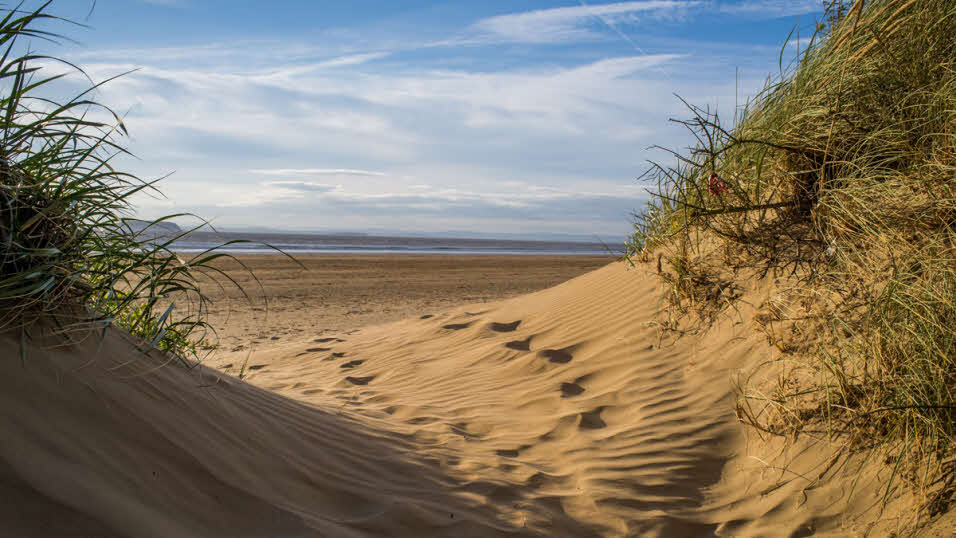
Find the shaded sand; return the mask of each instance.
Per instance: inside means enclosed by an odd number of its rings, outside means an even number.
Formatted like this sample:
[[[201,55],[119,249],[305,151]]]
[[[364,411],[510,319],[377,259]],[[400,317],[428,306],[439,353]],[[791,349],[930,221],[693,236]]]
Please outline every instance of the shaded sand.
[[[721,319],[708,334],[661,342],[655,321],[662,291],[656,278],[615,263],[550,289],[498,303],[464,306],[424,320],[420,316],[343,335],[307,335],[299,341],[278,341],[252,356],[245,383],[207,368],[157,367],[157,359],[143,357],[116,331],[72,346],[46,349],[38,336],[24,364],[12,363],[0,380],[0,491],[7,536],[390,536],[407,537],[566,536],[730,536],[887,535],[901,520],[903,496],[878,518],[886,467],[856,458],[828,459],[826,443],[803,439],[794,444],[761,440],[736,422],[732,381],[738,369],[772,358],[766,342],[751,329],[747,302],[757,303],[761,284],[744,297],[738,314]],[[0,339],[0,349],[16,349],[15,336]],[[222,355],[216,361],[236,361],[240,353]]]
[[[490,302],[547,288],[602,266],[613,260],[612,256],[482,255],[308,255],[296,255],[306,269],[300,268],[283,255],[241,255],[238,259],[255,273],[261,284],[261,289],[249,274],[234,263],[225,261],[219,265],[239,282],[252,299],[248,300],[234,287],[209,286],[205,288],[213,302],[210,319],[219,332],[222,347],[227,350],[246,349],[256,342],[266,343],[307,333],[344,332],[366,326],[439,313],[466,303]]]

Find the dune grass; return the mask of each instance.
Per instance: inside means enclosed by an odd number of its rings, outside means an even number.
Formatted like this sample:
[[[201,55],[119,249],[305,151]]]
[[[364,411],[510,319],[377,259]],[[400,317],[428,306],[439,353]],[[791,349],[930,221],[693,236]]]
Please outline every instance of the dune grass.
[[[34,11],[9,10],[0,20],[0,110],[2,125],[0,136],[0,330],[21,330],[24,340],[37,319],[50,319],[63,329],[118,326],[143,339],[143,350],[157,348],[179,358],[198,357],[214,333],[204,318],[209,304],[198,285],[197,276],[212,274],[220,284],[232,280],[212,263],[227,255],[216,248],[184,259],[171,250],[176,241],[199,227],[170,235],[156,233],[159,223],[188,215],[172,215],[144,223],[135,218],[131,198],[142,191],[156,191],[155,181],[144,181],[113,166],[115,159],[127,153],[120,141],[127,131],[119,116],[93,99],[98,83],[68,100],[58,101],[44,97],[65,74],[50,74],[39,65],[58,62],[69,73],[85,75],[80,68],[54,58],[35,54],[28,47],[60,38],[40,26],[66,22],[48,13],[49,1]]]
[[[729,125],[714,111],[688,105],[692,118],[682,122],[698,140],[688,153],[674,153],[675,165],[654,165],[649,175],[658,185],[637,221],[627,250],[632,259],[658,257],[659,272],[672,284],[676,303],[720,307],[721,294],[706,294],[720,275],[777,275],[791,284],[764,306],[757,318],[793,367],[793,375],[769,394],[743,381],[738,411],[741,418],[764,431],[785,434],[823,430],[849,448],[876,447],[885,450],[896,474],[927,495],[927,507],[940,511],[956,490],[953,461],[956,409],[956,3],[949,0],[862,0],[831,3],[811,45],[754,99],[736,110]]]

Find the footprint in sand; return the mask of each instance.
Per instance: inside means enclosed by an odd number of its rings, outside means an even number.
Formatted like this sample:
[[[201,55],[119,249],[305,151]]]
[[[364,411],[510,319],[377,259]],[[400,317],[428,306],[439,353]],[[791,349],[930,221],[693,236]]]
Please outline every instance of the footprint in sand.
[[[353,360],[340,365],[340,368],[346,369],[350,369],[360,365],[364,363],[366,361],[362,360]]]
[[[524,340],[517,340],[508,342],[504,345],[507,348],[520,351],[530,351],[530,345],[532,338],[530,336]]]
[[[490,325],[491,330],[498,332],[512,332],[516,330],[521,323],[521,320],[518,320],[510,323],[506,323],[492,322]]]
[[[423,320],[429,319],[434,317],[434,315],[428,314],[420,316],[420,319]]]
[[[558,478],[541,472],[537,472],[528,478],[526,482],[527,486],[533,489],[541,489],[541,488],[559,481]]]
[[[500,449],[495,451],[497,455],[504,457],[512,458],[516,458],[524,451],[534,446],[530,444],[525,444],[513,449]]]
[[[573,360],[573,356],[569,350],[571,348],[566,348],[558,350],[549,349],[539,352],[539,356],[546,358],[552,363],[563,364],[569,363]]]
[[[331,355],[331,357],[336,358],[340,358],[345,356],[347,354],[344,352],[333,352]]]
[[[449,429],[454,433],[460,436],[466,440],[475,440],[483,438],[481,435],[474,433],[468,431],[469,425],[470,424],[461,422],[449,425]]]
[[[599,407],[591,412],[584,412],[580,413],[581,419],[579,426],[582,429],[600,429],[607,426],[606,422],[602,419],[600,415],[604,408],[605,407]]]
[[[414,425],[426,425],[435,423],[440,421],[439,419],[432,417],[417,417],[406,420],[406,423]]]
[[[247,368],[248,370],[253,371],[260,370],[266,367],[266,365],[252,365]]]
[[[580,385],[576,383],[562,383],[560,389],[562,393],[562,398],[567,398],[579,395],[585,392],[585,388]]]
[[[324,338],[319,338],[314,340],[314,342],[319,343],[325,343],[330,342],[336,340],[336,338],[332,337],[328,337]]]
[[[469,327],[473,322],[465,322],[467,323],[451,324],[443,325],[442,329],[457,330],[461,330]]]
[[[355,385],[366,385],[376,377],[374,376],[357,377],[349,376],[345,378],[345,380]]]

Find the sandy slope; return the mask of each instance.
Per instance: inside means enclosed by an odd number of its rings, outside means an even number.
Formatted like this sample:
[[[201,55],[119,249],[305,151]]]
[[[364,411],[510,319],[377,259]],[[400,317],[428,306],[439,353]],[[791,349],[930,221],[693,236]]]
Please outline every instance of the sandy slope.
[[[736,422],[731,380],[735,372],[769,356],[768,346],[750,327],[746,305],[704,335],[660,343],[655,323],[660,291],[656,278],[613,264],[553,288],[514,299],[366,329],[350,335],[279,344],[250,358],[246,384],[208,369],[156,368],[156,360],[137,355],[119,333],[52,350],[34,342],[25,364],[11,362],[0,382],[0,512],[7,536],[568,536],[853,535],[875,521],[873,494],[880,480],[879,469],[860,473],[852,460],[833,466],[853,473],[819,473],[827,463],[825,448],[804,439],[795,445],[757,442]],[[863,501],[846,502],[847,476],[862,476],[856,487]],[[16,340],[6,336],[0,349],[15,350]],[[221,358],[220,365],[243,360],[238,354]],[[874,530],[880,536],[893,521]]]

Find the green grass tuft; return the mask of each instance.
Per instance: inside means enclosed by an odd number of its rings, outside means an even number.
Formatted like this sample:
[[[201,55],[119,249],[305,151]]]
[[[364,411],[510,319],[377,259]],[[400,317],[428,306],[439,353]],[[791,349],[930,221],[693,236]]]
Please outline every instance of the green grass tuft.
[[[63,74],[48,75],[36,63],[56,61],[82,75],[81,69],[53,58],[34,54],[22,42],[26,37],[52,41],[60,36],[38,28],[38,23],[63,21],[47,12],[49,1],[31,13],[13,9],[0,18],[0,233],[0,330],[21,329],[24,335],[38,319],[50,318],[64,329],[118,326],[143,339],[145,350],[156,348],[179,356],[197,358],[214,332],[205,320],[208,303],[196,279],[203,274],[217,277],[217,282],[230,283],[230,277],[213,266],[213,262],[229,255],[214,249],[183,259],[171,250],[175,241],[207,223],[172,237],[157,238],[153,227],[161,222],[188,215],[170,215],[143,226],[135,226],[130,198],[143,191],[155,190],[155,182],[144,181],[112,166],[117,157],[127,153],[119,141],[127,129],[116,113],[91,98],[99,83],[63,103],[42,96]]]

